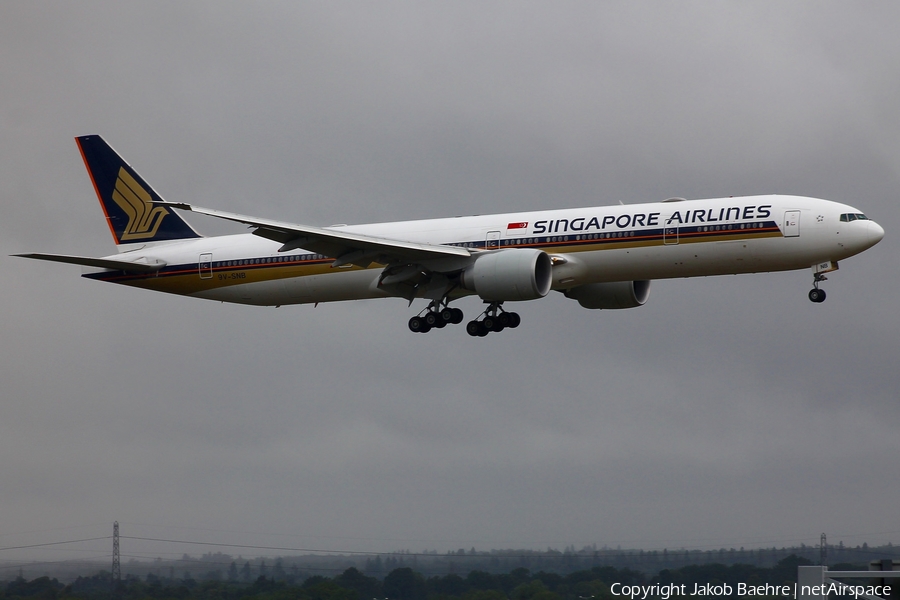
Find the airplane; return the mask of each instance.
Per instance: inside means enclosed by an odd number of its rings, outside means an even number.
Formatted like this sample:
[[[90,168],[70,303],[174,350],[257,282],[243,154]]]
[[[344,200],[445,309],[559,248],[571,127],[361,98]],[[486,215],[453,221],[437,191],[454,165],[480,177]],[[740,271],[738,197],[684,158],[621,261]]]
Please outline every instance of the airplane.
[[[353,225],[318,227],[252,217],[175,202],[167,202],[97,134],[75,138],[119,253],[101,258],[40,253],[18,254],[14,256],[81,265],[86,278],[181,295],[240,304],[273,306],[379,298],[425,299],[429,303],[408,321],[410,331],[422,333],[463,322],[463,312],[449,303],[465,296],[477,295],[487,307],[465,329],[474,338],[520,325],[520,315],[504,310],[504,303],[539,299],[556,290],[588,309],[628,309],[646,304],[651,280],[659,279],[812,269],[813,286],[807,297],[818,304],[827,297],[820,284],[839,262],[872,247],[884,237],[883,228],[850,205],[810,197],[769,195],[696,200],[673,198],[661,202]],[[251,233],[208,237],[198,234],[177,211],[191,212],[245,224]]]

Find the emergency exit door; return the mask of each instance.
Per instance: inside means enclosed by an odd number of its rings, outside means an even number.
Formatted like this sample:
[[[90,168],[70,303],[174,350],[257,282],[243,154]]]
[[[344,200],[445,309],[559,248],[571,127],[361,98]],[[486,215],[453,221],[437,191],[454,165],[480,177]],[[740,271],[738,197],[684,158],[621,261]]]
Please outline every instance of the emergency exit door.
[[[208,279],[212,278],[212,253],[203,253],[199,255],[199,260],[198,264],[199,268],[199,275],[201,279]]]
[[[666,216],[663,220],[663,243],[666,245],[677,245],[679,242],[679,222],[673,222],[672,216]]]

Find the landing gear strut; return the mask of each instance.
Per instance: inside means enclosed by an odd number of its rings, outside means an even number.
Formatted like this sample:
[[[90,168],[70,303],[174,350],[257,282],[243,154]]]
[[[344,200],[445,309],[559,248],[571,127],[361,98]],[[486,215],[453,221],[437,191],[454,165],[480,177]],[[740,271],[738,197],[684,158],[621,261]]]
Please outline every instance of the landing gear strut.
[[[828,279],[822,273],[816,273],[814,276],[814,288],[808,292],[808,296],[811,302],[820,303],[826,299],[826,294],[824,290],[819,289],[819,283]]]
[[[449,308],[447,298],[432,301],[423,311],[409,320],[408,325],[410,330],[416,333],[425,333],[429,331],[433,328],[442,328],[449,324],[457,324],[462,322],[464,316],[462,311],[457,308]]]
[[[476,319],[467,323],[466,330],[469,335],[475,337],[483,337],[492,332],[499,332],[506,328],[517,328],[521,321],[520,316],[514,312],[507,312],[502,309],[502,302],[491,302],[486,310],[482,313],[483,317],[480,321]]]

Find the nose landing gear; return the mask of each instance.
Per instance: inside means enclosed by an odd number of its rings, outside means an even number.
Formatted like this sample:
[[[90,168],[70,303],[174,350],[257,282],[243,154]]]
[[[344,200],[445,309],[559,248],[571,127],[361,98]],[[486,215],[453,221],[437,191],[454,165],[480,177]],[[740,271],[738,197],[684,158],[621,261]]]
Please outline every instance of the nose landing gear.
[[[466,330],[469,335],[475,337],[483,337],[492,332],[499,332],[506,328],[516,328],[521,323],[521,319],[517,312],[507,312],[502,309],[502,302],[491,302],[486,310],[483,312],[484,318],[480,320],[476,319],[467,323]]]
[[[814,273],[814,288],[808,292],[809,300],[815,303],[822,303],[826,298],[826,294],[824,290],[819,289],[819,283],[828,279],[822,273]]]

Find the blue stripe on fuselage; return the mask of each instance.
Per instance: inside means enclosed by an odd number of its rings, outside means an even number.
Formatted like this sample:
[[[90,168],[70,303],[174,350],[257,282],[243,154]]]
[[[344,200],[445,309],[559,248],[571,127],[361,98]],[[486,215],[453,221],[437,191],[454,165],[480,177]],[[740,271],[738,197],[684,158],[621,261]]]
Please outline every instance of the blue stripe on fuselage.
[[[528,236],[492,241],[498,245],[491,248],[551,248],[563,246],[572,248],[574,252],[583,251],[590,247],[598,250],[623,244],[639,246],[650,246],[664,241],[664,228],[657,229],[576,234]],[[678,236],[679,241],[690,242],[703,241],[709,238],[733,237],[738,238],[756,237],[761,235],[770,236],[781,231],[775,221],[739,223],[718,225],[708,224],[667,227],[666,237]],[[243,270],[330,264],[335,259],[319,254],[301,254],[215,261],[208,267],[204,266],[204,272],[216,273]],[[151,274],[141,274],[122,271],[107,271],[83,274],[87,278],[111,282],[133,282],[154,278],[198,273],[200,266],[200,262],[175,265],[168,265],[159,271]],[[478,249],[488,249],[488,242],[483,239],[470,241],[456,242],[447,245]]]

